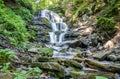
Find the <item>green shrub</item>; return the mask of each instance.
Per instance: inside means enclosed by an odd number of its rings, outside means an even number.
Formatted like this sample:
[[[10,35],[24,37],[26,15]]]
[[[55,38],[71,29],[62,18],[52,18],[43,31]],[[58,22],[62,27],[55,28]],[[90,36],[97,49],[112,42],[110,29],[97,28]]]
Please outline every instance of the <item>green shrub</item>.
[[[25,22],[30,22],[32,17],[32,15],[30,11],[31,10],[26,9],[28,8],[22,7],[21,7],[14,9],[14,10],[16,14],[21,16],[23,20],[27,21]]]
[[[2,6],[0,4],[0,16],[1,14],[0,20],[0,24],[1,22],[0,27],[0,32],[2,32],[4,36],[8,37],[10,40],[11,44],[15,45],[16,47],[19,43],[20,45],[23,41],[24,42],[28,40],[29,33],[27,31],[26,27],[24,26],[26,26],[25,22],[21,17],[21,16],[15,14],[15,12],[11,10],[11,9],[7,7],[2,3],[1,2]]]
[[[111,30],[115,29],[114,25],[115,27],[115,22],[113,18],[99,17],[101,18],[97,19],[97,22],[96,22],[99,27],[104,30]]]
[[[51,48],[43,47],[45,48],[41,48],[38,50],[40,53],[40,55],[45,56],[52,56],[53,54],[53,49]]]
[[[0,49],[0,62],[4,63],[9,62],[11,58],[17,59],[18,58],[16,54],[12,51],[9,49]]]

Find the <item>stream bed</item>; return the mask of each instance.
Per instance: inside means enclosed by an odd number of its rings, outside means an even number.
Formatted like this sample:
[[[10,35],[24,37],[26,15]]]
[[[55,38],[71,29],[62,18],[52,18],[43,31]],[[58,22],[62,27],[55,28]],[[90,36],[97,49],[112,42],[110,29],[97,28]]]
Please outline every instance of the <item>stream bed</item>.
[[[40,68],[44,69],[48,71],[51,71],[59,77],[59,78],[64,79],[120,79],[120,74],[119,76],[120,70],[120,65],[119,58],[116,59],[116,55],[115,57],[113,53],[117,53],[118,52],[114,50],[116,49],[107,50],[104,50],[100,48],[97,48],[98,45],[95,46],[97,47],[93,47],[88,43],[89,39],[91,43],[91,41],[92,37],[96,34],[91,34],[92,36],[89,35],[89,33],[87,34],[90,36],[87,37],[82,34],[86,34],[86,30],[89,32],[89,27],[83,29],[82,24],[81,22],[81,24],[80,33],[79,31],[82,40],[78,39],[78,37],[76,38],[75,34],[79,33],[74,31],[77,30],[78,29],[74,29],[70,28],[69,27],[57,13],[45,9],[39,12],[38,12],[37,16],[34,17],[34,24],[41,27],[40,28],[38,31],[39,32],[44,30],[45,29],[50,29],[47,31],[45,31],[45,38],[44,37],[40,37],[42,38],[46,39],[41,41],[43,41],[47,40],[47,42],[45,44],[46,47],[54,49],[53,50],[53,55],[50,57],[39,57]],[[55,78],[51,78],[52,76],[49,77],[45,79],[57,79]],[[72,40],[66,39],[66,36],[69,36],[70,39],[72,39]],[[34,65],[38,65],[35,63],[34,63]],[[86,38],[85,39],[82,39],[82,38]],[[70,34],[67,33],[71,32],[70,33]],[[117,49],[119,50],[120,49],[116,48]],[[43,75],[45,74],[44,72]],[[38,35],[40,36],[40,34]],[[73,38],[72,36],[73,34]],[[38,38],[40,38],[39,36]],[[31,52],[30,50],[29,52]],[[91,28],[90,29],[91,31]]]

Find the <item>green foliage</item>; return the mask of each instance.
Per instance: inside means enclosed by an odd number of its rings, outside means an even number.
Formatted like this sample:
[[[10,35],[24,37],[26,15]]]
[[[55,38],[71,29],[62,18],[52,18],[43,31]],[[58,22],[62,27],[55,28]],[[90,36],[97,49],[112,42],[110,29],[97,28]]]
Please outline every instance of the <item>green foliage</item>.
[[[30,11],[31,10],[26,9],[28,8],[23,7],[19,7],[19,8],[14,9],[14,11],[16,14],[21,16],[23,20],[27,21],[25,22],[30,22],[32,17],[32,15]]]
[[[4,63],[3,66],[0,66],[0,70],[5,72],[9,71],[10,62],[6,63]]]
[[[28,70],[17,69],[14,73],[13,71],[14,79],[26,79],[30,76],[32,76],[39,77],[42,72],[42,70],[37,67],[32,68],[30,67],[29,66]]]
[[[87,74],[83,71],[73,71],[75,70],[71,71],[72,74],[79,75],[85,75]]]
[[[24,70],[18,69],[19,70],[15,70],[17,71],[13,73],[14,77],[14,79],[26,79],[30,76],[30,72],[29,74],[28,72]]]
[[[53,54],[53,49],[51,48],[43,47],[45,48],[41,48],[38,50],[40,53],[40,55],[45,56],[52,56]]]
[[[110,29],[114,30],[115,29],[114,25],[115,27],[115,22],[113,18],[99,17],[101,18],[97,19],[97,22],[96,22],[98,26],[102,29],[107,30],[112,30]]]
[[[42,70],[38,67],[36,67],[32,68],[30,67],[28,68],[31,75],[34,76],[39,77],[42,72]]]
[[[110,0],[108,4],[108,6],[107,4],[105,8],[104,8],[101,16],[110,17],[115,15],[118,14],[119,10],[118,8],[120,7],[117,5],[120,5],[120,1],[118,0]]]
[[[26,28],[25,25],[26,27],[25,21],[21,18],[22,14],[21,16],[18,15],[13,11],[9,8],[7,7],[2,3],[0,5],[0,16],[1,14],[0,20],[0,24],[3,24],[1,25],[0,26],[0,30],[1,28],[0,32],[4,33],[2,34],[8,37],[10,39],[11,43],[12,44],[16,46],[19,44],[22,44],[20,43],[24,42],[28,40],[29,33],[28,33]]]
[[[12,51],[9,49],[0,49],[0,61],[7,62],[9,62],[11,58],[17,59],[18,58],[16,54]]]
[[[50,6],[54,6],[54,7],[58,4],[59,0],[40,0],[38,4],[37,2],[37,7],[41,9],[49,8]]]
[[[79,14],[81,14],[82,11],[83,13],[84,9],[85,11],[88,5],[88,3],[86,2],[84,3],[82,3],[77,9],[73,11],[72,21],[74,22],[75,21]]]
[[[109,79],[103,76],[96,76],[96,79]]]

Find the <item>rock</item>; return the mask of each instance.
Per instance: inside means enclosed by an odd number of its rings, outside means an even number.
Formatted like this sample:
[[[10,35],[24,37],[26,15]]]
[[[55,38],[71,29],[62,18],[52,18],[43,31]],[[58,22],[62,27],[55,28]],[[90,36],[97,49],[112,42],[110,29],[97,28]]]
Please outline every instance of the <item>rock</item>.
[[[38,53],[38,48],[32,48],[28,49],[28,52],[34,53]]]
[[[69,66],[81,69],[82,67],[82,65],[76,61],[72,60],[64,60],[64,64],[65,66]]]
[[[74,58],[78,57],[76,58],[82,58],[82,55],[78,53],[78,55],[77,53],[74,57]]]
[[[103,47],[106,49],[110,49],[115,47],[115,42],[112,40],[110,40],[106,42]]]
[[[89,59],[85,59],[85,65],[89,66],[88,67],[100,70],[112,72],[116,73],[120,73],[120,64],[104,64],[100,62],[93,60]]]
[[[45,57],[43,56],[38,58],[37,57],[37,61],[42,62],[48,62],[52,60],[53,59],[49,57]]]
[[[112,53],[112,51],[101,51],[93,55],[93,57],[100,60],[104,60],[106,57]]]
[[[89,35],[93,32],[93,28],[91,27],[89,27],[87,28],[83,30],[82,30],[80,35],[85,36]]]
[[[80,47],[78,46],[82,43],[81,42],[80,40],[68,40],[70,41],[65,41],[57,45],[58,46],[69,45],[69,47],[75,48],[73,47]]]
[[[116,61],[118,59],[116,55],[112,54],[110,55],[109,56],[108,54],[107,59],[111,61]]]
[[[90,59],[85,59],[85,65],[89,66],[88,67],[100,70],[106,70],[107,68],[105,65],[100,63],[100,62]]]
[[[84,59],[76,57],[74,57],[73,60],[81,63],[83,60],[84,62]]]
[[[68,40],[70,40],[78,38],[80,34],[75,32],[69,31],[65,34],[65,39]]]
[[[71,73],[72,77],[75,79],[97,79],[96,76],[101,76],[106,78],[107,79],[114,79],[115,74],[114,73],[106,72],[102,72],[98,71],[100,72],[96,71],[90,71],[86,70],[88,71],[84,70],[85,71],[78,70],[80,71],[76,70],[72,70]],[[101,79],[102,79],[102,78],[101,77]]]
[[[36,67],[40,67],[41,69],[52,70],[53,71],[64,72],[64,67],[59,64],[56,62],[35,62],[31,63],[31,66]]]

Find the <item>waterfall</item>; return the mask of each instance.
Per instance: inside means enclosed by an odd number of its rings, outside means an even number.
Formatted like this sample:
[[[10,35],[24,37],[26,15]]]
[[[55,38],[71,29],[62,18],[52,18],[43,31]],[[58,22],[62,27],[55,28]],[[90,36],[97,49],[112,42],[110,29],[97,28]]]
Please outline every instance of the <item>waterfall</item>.
[[[64,41],[64,37],[67,32],[68,28],[68,26],[62,21],[62,17],[61,19],[60,16],[57,14],[51,11],[44,9],[46,10],[42,10],[41,12],[41,16],[42,18],[46,18],[50,23],[51,24],[52,32],[49,32],[50,39],[50,43],[53,43],[51,44],[56,43],[60,43]],[[62,32],[59,34],[57,34],[57,32]]]
[[[72,49],[68,50],[68,45],[63,44],[65,45],[63,45],[61,44],[65,42],[65,36],[68,31],[68,27],[66,23],[64,23],[61,17],[56,13],[52,11],[46,10],[47,9],[41,11],[41,17],[42,19],[46,19],[44,20],[43,21],[45,24],[49,22],[52,30],[49,32],[50,41],[50,45],[45,45],[48,47],[50,47],[54,49],[53,53],[53,57],[59,57],[70,58],[74,56],[75,55],[72,55],[76,53],[70,51],[73,51],[71,50]],[[62,53],[61,50],[65,50],[66,53]],[[45,21],[46,20],[47,20],[47,22]]]

